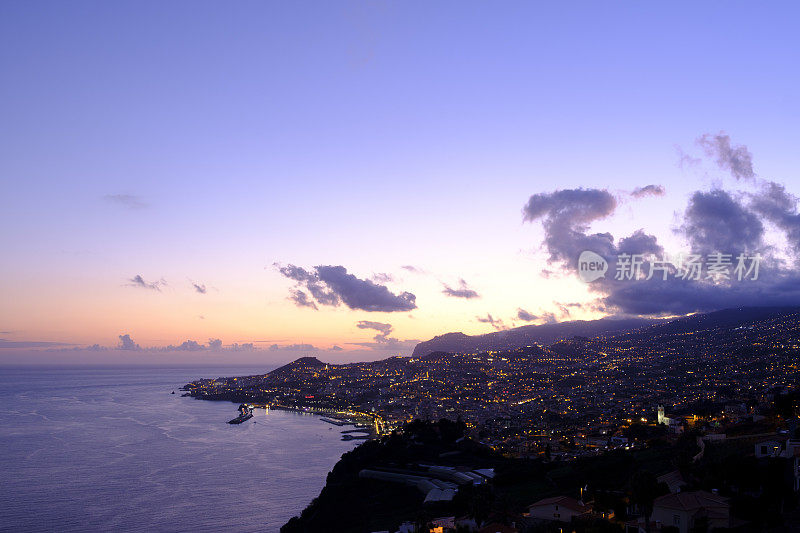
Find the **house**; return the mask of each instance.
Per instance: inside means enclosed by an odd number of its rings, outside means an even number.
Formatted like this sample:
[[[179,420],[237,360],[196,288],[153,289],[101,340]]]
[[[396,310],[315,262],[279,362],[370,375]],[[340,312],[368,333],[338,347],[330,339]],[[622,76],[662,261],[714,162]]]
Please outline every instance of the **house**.
[[[704,491],[696,491],[692,492],[682,492],[661,496],[654,501],[651,522],[659,523],[664,526],[676,527],[680,533],[687,533],[694,527],[696,522],[701,519],[707,520],[709,530],[716,528],[726,528],[731,526],[730,507],[727,498]]]
[[[469,531],[473,532],[478,530],[478,523],[474,518],[467,516],[457,517],[455,520],[455,526],[457,531]]]
[[[542,520],[565,522],[569,523],[574,518],[588,515],[591,511],[591,507],[573,498],[566,496],[557,496],[540,500],[529,506],[528,516],[535,519]]]
[[[639,517],[625,523],[625,533],[647,533],[646,523],[643,517]],[[659,533],[662,529],[662,524],[658,523],[650,522],[650,533]]]
[[[478,533],[517,533],[520,531],[514,526],[510,526],[498,523],[490,523],[480,529]]]
[[[609,439],[607,436],[601,435],[599,436],[589,436],[586,440],[586,445],[590,447],[604,448],[608,445]]]
[[[768,457],[781,457],[786,458],[800,456],[800,440],[788,439],[788,436],[774,436],[776,437],[756,443],[755,448],[755,455],[757,458]]]
[[[681,474],[679,470],[676,470],[663,475],[662,475],[657,478],[657,483],[664,483],[668,486],[670,493],[676,493],[680,492],[681,488],[687,485]]]
[[[450,517],[443,517],[435,519],[430,522],[430,533],[443,533],[455,530],[455,516]]]
[[[789,439],[788,436],[778,436],[756,443],[754,453],[757,458],[775,457],[790,459],[793,478],[793,490],[796,492],[800,491],[800,440],[794,439]]]
[[[722,412],[725,416],[725,417],[734,422],[739,420],[747,415],[747,406],[743,403],[729,403],[724,405],[724,408]]]
[[[684,429],[683,424],[684,420],[680,418],[673,418],[666,416],[665,411],[663,405],[659,405],[657,411],[657,425],[664,425],[668,426],[671,432],[678,434],[683,433]]]
[[[672,419],[666,416],[664,406],[660,404],[657,409],[657,425],[669,425],[672,423]]]

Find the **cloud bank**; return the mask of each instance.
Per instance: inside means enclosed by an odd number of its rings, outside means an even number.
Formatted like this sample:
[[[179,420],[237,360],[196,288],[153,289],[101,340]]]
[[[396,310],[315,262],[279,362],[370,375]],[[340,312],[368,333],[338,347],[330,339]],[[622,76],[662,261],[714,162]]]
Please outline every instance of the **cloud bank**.
[[[468,287],[468,285],[464,279],[460,279],[458,288],[453,288],[447,284],[443,284],[444,289],[442,293],[450,297],[468,299],[478,298],[481,296],[476,291]]]
[[[128,280],[130,282],[126,285],[133,287],[146,289],[161,292],[161,287],[166,285],[166,282],[163,278],[159,280],[152,282],[147,282],[141,275],[137,274],[132,278]]]
[[[640,254],[650,259],[668,259],[676,253],[667,254],[656,237],[640,229],[627,236],[617,239],[609,233],[592,233],[589,227],[613,214],[618,204],[610,191],[599,189],[569,189],[533,194],[523,208],[523,222],[541,223],[544,230],[543,248],[548,253],[548,262],[571,274],[577,273],[577,258],[582,251],[590,250],[604,257],[609,263],[608,274],[587,286],[597,296],[596,307],[611,312],[640,315],[668,315],[752,305],[800,305],[800,277],[794,268],[787,267],[784,258],[789,257],[798,265],[800,245],[800,216],[797,209],[798,199],[787,192],[784,186],[775,182],[758,179],[753,168],[752,156],[745,146],[732,144],[729,135],[702,135],[697,143],[719,168],[755,190],[750,192],[715,187],[709,190],[698,190],[692,194],[675,230],[688,247],[688,253],[704,256],[718,252],[730,255],[734,265],[739,254],[750,256],[758,254],[762,257],[758,279],[742,280],[705,278],[694,280],[677,276],[679,263],[673,259],[662,264],[665,271],[649,279],[617,280],[613,278],[621,258],[628,261],[627,255]],[[780,250],[766,242],[766,222],[774,225],[784,236],[788,246]]]
[[[631,196],[635,198],[640,198],[648,196],[665,196],[665,190],[663,186],[659,185],[645,185],[647,186],[635,188],[631,193]]]
[[[347,272],[344,266],[316,266],[309,270],[291,264],[284,266],[276,265],[280,274],[296,283],[289,297],[297,306],[318,309],[317,305],[337,307],[342,304],[351,309],[372,312],[392,312],[409,311],[417,308],[415,295],[409,292],[393,293],[386,286],[371,280],[361,279]]]
[[[495,318],[491,314],[487,313],[486,317],[477,316],[476,320],[481,323],[487,323],[491,325],[495,329],[499,331],[502,330],[508,329],[502,319]]]
[[[207,289],[205,284],[198,283],[194,282],[191,282],[194,289],[197,293],[201,294],[205,294],[207,293]]]

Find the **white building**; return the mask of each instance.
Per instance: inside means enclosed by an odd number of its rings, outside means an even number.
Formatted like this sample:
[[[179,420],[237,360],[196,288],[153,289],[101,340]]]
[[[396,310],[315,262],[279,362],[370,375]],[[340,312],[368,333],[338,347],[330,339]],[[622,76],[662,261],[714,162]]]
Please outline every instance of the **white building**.
[[[731,526],[730,511],[730,506],[727,498],[703,491],[683,492],[661,496],[654,501],[652,514],[650,520],[664,526],[676,527],[680,533],[688,533],[695,525],[698,520],[702,519],[707,520],[709,532],[716,528],[727,528]]]
[[[790,439],[786,436],[776,436],[776,437],[756,443],[754,452],[757,458],[772,457],[778,457],[792,460],[793,488],[795,492],[800,491],[800,440]]]
[[[662,425],[668,426],[673,433],[683,433],[683,420],[679,418],[671,418],[666,416],[665,411],[663,405],[659,405],[657,411],[657,424]]]
[[[591,507],[586,505],[579,501],[566,496],[558,496],[541,500],[529,506],[529,516],[536,519],[569,523],[574,518],[586,515],[591,512]]]
[[[660,425],[670,425],[671,421],[672,420],[665,415],[665,410],[663,405],[659,405],[657,412],[657,423]]]

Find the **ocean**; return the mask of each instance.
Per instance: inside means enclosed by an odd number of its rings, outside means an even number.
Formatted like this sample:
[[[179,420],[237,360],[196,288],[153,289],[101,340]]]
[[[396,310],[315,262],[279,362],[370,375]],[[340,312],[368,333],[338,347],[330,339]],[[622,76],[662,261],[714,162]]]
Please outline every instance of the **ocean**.
[[[180,396],[179,387],[197,378],[264,373],[266,368],[60,367],[0,367],[0,531],[219,531],[276,531],[321,492],[327,474],[342,454],[356,446],[358,441],[341,441],[340,429],[320,421],[319,417],[283,411],[256,410],[254,418],[238,426],[225,423],[237,415],[235,403],[197,400]]]

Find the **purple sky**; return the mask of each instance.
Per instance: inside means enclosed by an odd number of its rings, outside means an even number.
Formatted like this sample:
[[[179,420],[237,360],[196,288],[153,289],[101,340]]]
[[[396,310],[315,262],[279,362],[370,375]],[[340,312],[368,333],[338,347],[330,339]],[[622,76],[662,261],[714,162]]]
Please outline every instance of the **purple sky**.
[[[698,306],[758,301],[781,290],[793,303],[797,176],[800,42],[796,28],[800,7],[791,2],[756,5],[742,2],[599,3],[357,2],[77,2],[0,3],[0,181],[0,362],[106,362],[281,361],[312,353],[329,360],[355,360],[409,353],[414,341],[450,331],[477,333],[544,320],[597,317],[606,314],[687,312]],[[641,229],[669,251],[734,242],[725,235],[695,238],[722,219],[735,235],[751,234],[750,248],[775,252],[764,285],[733,297],[712,287],[656,286],[658,298],[691,303],[650,308],[628,287],[581,285],[557,259],[582,242],[553,208],[587,220],[586,237],[608,231],[615,239],[609,252],[619,253],[620,240]],[[559,190],[607,191],[616,207],[601,217],[588,216],[597,203],[569,203]],[[752,156],[753,175],[741,176],[721,155]],[[664,195],[630,195],[646,185],[663,186]],[[537,213],[524,222],[522,209],[535,194]],[[289,264],[304,269],[300,279],[282,274]],[[543,269],[565,274],[545,279]],[[751,233],[757,218],[764,233]],[[729,136],[729,153],[718,141]]]

